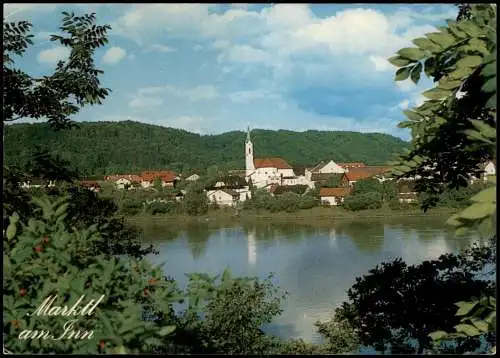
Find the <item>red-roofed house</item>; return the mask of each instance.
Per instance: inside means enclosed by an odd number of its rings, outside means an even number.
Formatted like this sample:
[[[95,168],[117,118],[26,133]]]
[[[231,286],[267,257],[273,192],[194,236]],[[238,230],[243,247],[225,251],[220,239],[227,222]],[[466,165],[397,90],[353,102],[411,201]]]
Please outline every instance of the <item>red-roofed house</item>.
[[[339,166],[345,169],[358,168],[366,167],[366,165],[364,163],[360,162],[351,162],[349,163],[337,163]]]
[[[351,192],[351,188],[321,188],[320,191],[319,195],[322,203],[328,203],[326,204],[335,206],[339,205],[343,202],[345,197],[349,195]]]
[[[162,187],[174,187],[175,183],[179,179],[175,173],[170,171],[146,171],[141,174],[141,185],[145,188],[151,187],[154,184],[155,180],[161,180]]]
[[[123,174],[117,174],[119,175],[115,175],[105,176],[104,180],[114,182],[118,189],[131,188],[132,188],[134,184],[139,184],[141,181],[141,177],[137,175]]]
[[[385,167],[365,166],[366,167],[352,168],[347,172],[343,175],[341,180],[344,185],[352,187],[356,181],[371,178],[375,178],[379,180],[379,181],[383,181],[383,179],[379,177],[391,169]]]

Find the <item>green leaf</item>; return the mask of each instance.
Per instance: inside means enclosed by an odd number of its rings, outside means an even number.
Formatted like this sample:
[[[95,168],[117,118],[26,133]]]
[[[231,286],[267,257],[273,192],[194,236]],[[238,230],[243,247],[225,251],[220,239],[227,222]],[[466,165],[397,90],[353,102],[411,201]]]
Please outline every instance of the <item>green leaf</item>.
[[[468,129],[463,131],[467,136],[467,137],[471,139],[475,139],[480,141],[485,142],[489,144],[494,144],[494,143],[481,135],[481,133],[475,130]]]
[[[462,83],[462,81],[458,80],[451,80],[448,78],[444,78],[439,81],[439,86],[437,86],[441,89],[448,90],[453,90],[459,87]]]
[[[429,334],[432,340],[436,341],[440,340],[444,338],[448,335],[448,333],[443,331],[436,331]]]
[[[474,55],[470,55],[463,58],[458,61],[457,62],[456,66],[458,67],[456,68],[465,67],[477,67],[482,64],[483,60],[481,56]]]
[[[398,128],[409,128],[415,125],[417,123],[414,121],[402,121],[397,124]]]
[[[159,334],[161,336],[165,336],[169,335],[175,331],[176,327],[177,326],[170,325],[172,326],[166,326],[160,329]]]
[[[476,336],[481,334],[481,333],[478,329],[471,325],[465,324],[460,324],[454,327],[455,328],[457,332],[465,333],[468,336]]]
[[[478,319],[473,319],[475,320],[471,320],[472,324],[480,331],[485,333],[489,331],[489,327],[488,323],[487,323],[483,321]]]
[[[492,203],[474,203],[468,207],[458,214],[460,218],[463,218],[469,220],[475,220],[484,218],[493,214],[496,208],[496,205]]]
[[[426,91],[421,94],[427,98],[437,100],[441,100],[449,96],[451,92],[451,91],[437,88],[433,88],[431,89]]]
[[[397,67],[401,67],[406,66],[414,62],[414,61],[404,58],[400,56],[395,56],[388,59],[388,61],[393,65]]]
[[[421,121],[425,118],[418,113],[414,111],[408,110],[403,110],[403,113],[412,121]]]
[[[496,92],[496,77],[492,77],[482,86],[481,90],[484,92],[488,93],[492,92]]]
[[[497,93],[493,94],[487,102],[485,106],[487,108],[496,109],[496,94]]]
[[[496,203],[496,185],[495,187],[491,187],[483,190],[477,194],[473,196],[470,200],[478,203],[484,202],[485,203]]]
[[[481,134],[482,135],[488,138],[495,139],[496,139],[496,133],[495,129],[483,121],[481,120],[470,120],[470,121],[474,126]]]
[[[459,29],[467,34],[472,37],[479,37],[483,35],[484,35],[484,33],[482,29],[470,21],[466,21],[462,22],[458,22],[457,25]]]
[[[437,53],[441,51],[441,48],[426,37],[422,37],[420,38],[414,39],[412,42],[417,46],[424,50],[426,50],[432,53]]]
[[[446,222],[447,225],[454,226],[458,226],[462,225],[462,222],[458,220],[458,218],[457,214],[455,214],[448,218],[448,220]]]
[[[478,302],[466,302],[461,305],[456,314],[456,316],[463,316],[468,314],[478,304]]]
[[[411,75],[411,80],[417,85],[420,78],[422,69],[422,65],[420,62],[416,65],[415,65],[411,71],[410,77]]]
[[[17,231],[17,228],[15,223],[11,222],[8,226],[6,232],[6,237],[9,241],[13,239],[16,235]]]
[[[449,79],[454,80],[458,79],[461,80],[465,79],[467,77],[474,72],[475,68],[474,67],[462,66],[463,67],[459,67],[448,75]]]
[[[398,53],[401,57],[416,61],[420,60],[424,58],[428,55],[426,51],[419,48],[404,48],[400,50],[399,49]]]
[[[410,76],[411,70],[411,66],[407,66],[409,67],[405,67],[398,69],[395,75],[395,81],[401,81],[405,80]]]
[[[455,44],[456,43],[456,39],[451,35],[440,32],[436,32],[432,33],[425,34],[431,41],[440,46],[441,50],[447,49],[449,47]]]
[[[494,63],[489,63],[483,68],[482,73],[483,76],[486,77],[496,76],[496,63],[492,62]]]

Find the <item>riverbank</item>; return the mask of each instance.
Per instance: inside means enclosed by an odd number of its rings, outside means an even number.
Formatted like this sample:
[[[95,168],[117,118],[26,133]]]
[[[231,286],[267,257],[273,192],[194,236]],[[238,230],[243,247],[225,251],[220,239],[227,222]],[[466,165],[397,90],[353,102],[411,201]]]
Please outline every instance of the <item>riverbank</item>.
[[[443,222],[450,216],[458,211],[458,209],[444,208],[436,208],[424,213],[419,208],[402,210],[391,210],[387,208],[380,209],[366,210],[354,212],[335,207],[328,208],[322,207],[317,207],[310,209],[297,211],[292,213],[282,212],[271,213],[267,211],[247,210],[243,210],[237,215],[235,210],[230,208],[218,210],[211,210],[207,214],[199,216],[192,216],[184,214],[159,214],[155,215],[145,214],[141,214],[125,217],[128,222],[141,224],[142,223],[161,223],[182,225],[208,222],[217,225],[255,222],[259,223],[268,222],[302,224],[308,225],[313,224],[332,224],[338,222],[377,220],[401,220],[405,218],[443,218]]]

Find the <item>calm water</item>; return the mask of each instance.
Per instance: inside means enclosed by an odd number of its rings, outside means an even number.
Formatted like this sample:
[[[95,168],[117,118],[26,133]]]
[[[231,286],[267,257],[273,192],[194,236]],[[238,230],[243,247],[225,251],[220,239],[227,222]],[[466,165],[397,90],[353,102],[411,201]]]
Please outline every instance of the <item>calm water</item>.
[[[290,292],[282,314],[268,330],[284,338],[302,338],[308,341],[317,342],[319,337],[313,325],[317,320],[327,320],[336,306],[346,299],[346,291],[355,281],[355,277],[363,274],[380,262],[401,257],[408,263],[412,264],[463,248],[479,238],[473,236],[457,238],[444,228],[445,217],[441,218],[403,218],[398,221],[363,221],[340,224],[327,228],[318,228],[300,225],[261,224],[252,226],[225,228],[209,228],[208,224],[197,224],[181,230],[165,225],[153,225],[143,226],[145,240],[154,242],[161,254],[150,256],[151,261],[157,264],[166,261],[163,267],[166,274],[177,279],[182,286],[186,283],[185,272],[204,272],[212,274],[221,273],[227,266],[236,275],[266,277],[270,271],[274,273],[280,287]]]

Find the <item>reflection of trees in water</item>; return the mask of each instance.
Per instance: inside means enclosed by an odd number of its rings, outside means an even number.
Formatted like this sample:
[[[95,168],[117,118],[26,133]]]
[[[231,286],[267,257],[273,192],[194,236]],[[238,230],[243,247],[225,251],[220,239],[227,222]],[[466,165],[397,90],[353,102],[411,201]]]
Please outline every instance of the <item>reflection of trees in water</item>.
[[[194,225],[189,225],[185,230],[186,239],[188,243],[193,258],[197,258],[205,253],[210,235],[211,232],[208,225],[202,224],[198,224]]]
[[[160,225],[137,225],[141,230],[141,237],[144,241],[153,242],[169,241],[174,240],[179,236],[181,232],[178,228],[173,225],[168,225],[162,224]]]
[[[360,251],[368,252],[379,251],[382,247],[384,240],[384,222],[352,222],[350,223],[341,224],[337,229],[338,234],[342,234],[348,236],[355,244]]]

